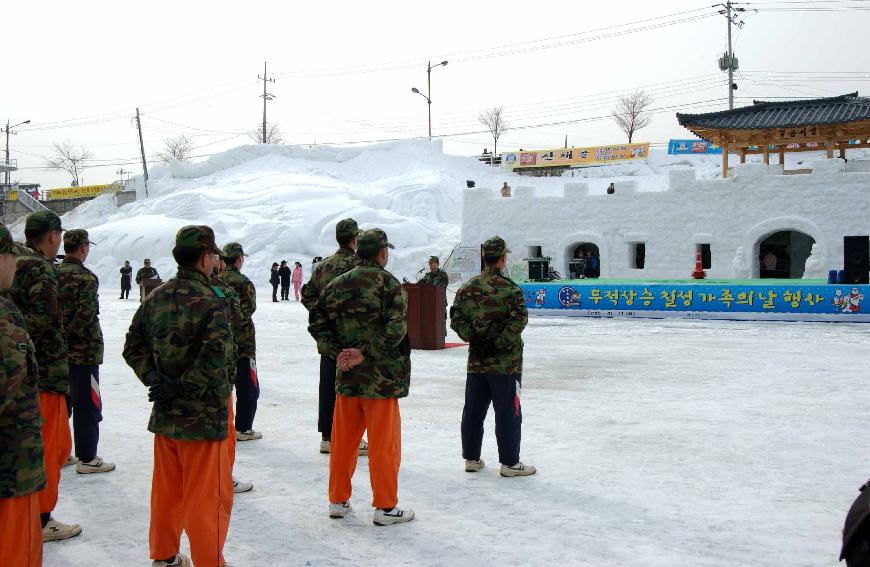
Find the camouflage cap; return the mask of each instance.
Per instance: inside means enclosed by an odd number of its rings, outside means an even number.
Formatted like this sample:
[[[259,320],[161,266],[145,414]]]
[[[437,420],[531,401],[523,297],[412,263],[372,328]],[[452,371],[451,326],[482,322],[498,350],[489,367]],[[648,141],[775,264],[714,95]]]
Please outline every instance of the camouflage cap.
[[[213,252],[217,254],[222,254],[221,250],[216,246],[214,233],[211,227],[204,225],[190,225],[181,228],[176,235],[176,246],[197,249],[205,249]]]
[[[429,257],[429,261],[431,262],[435,262],[435,263],[440,265],[440,261],[439,257],[433,255]]]
[[[60,218],[53,212],[49,210],[42,210],[31,213],[27,218],[25,226],[25,232],[37,232],[59,230],[63,230]]]
[[[245,254],[243,248],[241,244],[237,242],[232,242],[226,244],[223,248],[221,254],[224,258],[230,258],[228,259],[236,258],[240,256],[249,256]]]
[[[338,222],[336,226],[336,239],[340,241],[346,238],[355,236],[361,234],[357,222],[351,218],[347,218]]]
[[[10,233],[6,226],[0,223],[0,254],[7,254],[20,255],[19,246],[14,242]]]
[[[145,258],[143,263],[150,264],[151,260],[149,258]]]
[[[83,229],[73,229],[65,232],[63,238],[64,245],[96,244],[89,240],[89,236],[87,231]]]
[[[482,246],[482,253],[485,258],[498,258],[507,253],[511,252],[506,243],[500,236],[494,236],[485,241]]]
[[[388,241],[386,233],[378,228],[360,232],[358,240],[357,253],[364,258],[370,258],[376,256],[381,249],[385,247],[392,249],[395,247]]]

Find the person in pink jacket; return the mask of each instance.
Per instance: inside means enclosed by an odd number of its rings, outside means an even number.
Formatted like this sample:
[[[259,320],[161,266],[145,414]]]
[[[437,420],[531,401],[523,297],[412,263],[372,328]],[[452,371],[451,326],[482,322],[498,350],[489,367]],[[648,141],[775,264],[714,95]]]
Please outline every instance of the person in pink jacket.
[[[291,281],[293,285],[296,302],[300,300],[300,290],[303,284],[303,268],[301,263],[297,261],[293,270],[292,275]]]

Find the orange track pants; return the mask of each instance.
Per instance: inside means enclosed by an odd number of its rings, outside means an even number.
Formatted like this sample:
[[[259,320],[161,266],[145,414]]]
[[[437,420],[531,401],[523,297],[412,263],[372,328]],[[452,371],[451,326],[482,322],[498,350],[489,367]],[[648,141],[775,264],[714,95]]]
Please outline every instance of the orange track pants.
[[[356,467],[360,443],[364,432],[368,430],[370,480],[373,493],[372,506],[376,508],[391,508],[398,503],[398,475],[401,458],[401,420],[397,398],[374,398],[348,397],[337,394],[331,436],[329,502],[343,502],[349,500],[352,492],[352,477]]]
[[[231,469],[234,467],[236,447],[237,442],[236,435],[236,429],[234,423],[234,404],[232,391],[229,396],[228,405],[228,431],[227,446],[229,454],[230,465]]]
[[[0,561],[1,566],[42,567],[42,549],[43,545],[41,524],[39,514],[39,497],[37,492],[25,496],[0,499]]]
[[[39,392],[40,406],[43,422],[41,430],[44,447],[44,459],[46,479],[46,487],[38,493],[39,497],[40,513],[52,513],[57,503],[61,470],[70,455],[72,448],[72,441],[66,399],[62,394],[50,392]]]
[[[233,486],[226,441],[189,441],[177,440],[161,435],[154,435],[154,464],[151,499],[150,556],[156,560],[170,558],[179,552],[181,532],[187,533],[191,549],[191,558],[195,567],[221,567],[224,563],[222,551],[227,536],[233,501]]]

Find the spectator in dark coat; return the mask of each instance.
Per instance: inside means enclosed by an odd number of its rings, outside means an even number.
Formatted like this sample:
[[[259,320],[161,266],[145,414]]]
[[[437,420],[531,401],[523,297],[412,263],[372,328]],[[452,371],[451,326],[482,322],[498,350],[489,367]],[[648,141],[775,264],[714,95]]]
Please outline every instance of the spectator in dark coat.
[[[272,302],[278,302],[277,296],[277,292],[280,281],[279,270],[279,265],[277,262],[273,262],[271,269],[270,280],[269,280],[272,287]]]
[[[289,290],[291,282],[292,271],[288,265],[287,261],[283,260],[279,269],[278,272],[280,278],[281,290],[281,300],[289,300]]]
[[[121,295],[120,299],[128,299],[131,288],[131,280],[132,268],[129,263],[129,261],[125,261],[124,266],[120,269],[121,279]]]

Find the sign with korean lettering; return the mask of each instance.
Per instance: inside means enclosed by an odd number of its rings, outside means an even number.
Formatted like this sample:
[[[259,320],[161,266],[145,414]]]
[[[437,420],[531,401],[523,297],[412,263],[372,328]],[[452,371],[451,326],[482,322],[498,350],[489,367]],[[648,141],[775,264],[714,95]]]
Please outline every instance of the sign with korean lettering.
[[[870,286],[860,285],[725,285],[677,283],[673,284],[601,285],[600,284],[521,283],[530,315],[539,314],[614,317],[668,317],[734,319],[765,319],[821,321],[870,322]]]
[[[695,139],[670,139],[668,147],[668,154],[672,155],[695,154],[721,154],[723,148],[705,140]]]
[[[636,144],[621,144],[604,146],[563,148],[546,150],[511,152],[504,153],[502,157],[503,165],[512,169],[523,168],[564,167],[580,167],[602,165],[609,163],[641,159],[645,159],[649,154],[649,143],[638,143]]]
[[[48,200],[57,200],[83,198],[95,197],[100,195],[107,191],[110,185],[105,184],[103,185],[96,185],[51,189],[48,194]]]

